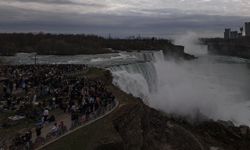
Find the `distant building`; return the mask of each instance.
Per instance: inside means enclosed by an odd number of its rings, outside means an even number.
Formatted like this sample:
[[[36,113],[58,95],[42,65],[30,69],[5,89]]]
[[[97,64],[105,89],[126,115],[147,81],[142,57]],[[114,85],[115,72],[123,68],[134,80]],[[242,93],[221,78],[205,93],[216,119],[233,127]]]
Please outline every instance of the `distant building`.
[[[244,28],[242,27],[240,27],[240,32],[242,36],[243,34],[243,32]]]
[[[234,39],[238,38],[239,34],[238,35],[238,31],[231,31],[230,34],[230,39]]]
[[[224,34],[224,39],[230,39],[231,28],[230,30],[230,28],[226,28]]]
[[[250,22],[246,22],[245,25],[245,34],[246,36],[250,36]]]

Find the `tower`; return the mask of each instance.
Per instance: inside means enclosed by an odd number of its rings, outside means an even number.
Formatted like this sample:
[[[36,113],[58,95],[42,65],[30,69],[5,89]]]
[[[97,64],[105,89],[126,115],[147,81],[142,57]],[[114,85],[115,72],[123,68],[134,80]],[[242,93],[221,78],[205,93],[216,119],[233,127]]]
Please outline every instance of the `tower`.
[[[245,34],[246,36],[250,36],[250,22],[246,22],[245,25]]]
[[[224,39],[230,39],[231,29],[230,28],[226,28],[224,34]]]
[[[240,27],[240,32],[242,36],[243,34],[243,27]]]

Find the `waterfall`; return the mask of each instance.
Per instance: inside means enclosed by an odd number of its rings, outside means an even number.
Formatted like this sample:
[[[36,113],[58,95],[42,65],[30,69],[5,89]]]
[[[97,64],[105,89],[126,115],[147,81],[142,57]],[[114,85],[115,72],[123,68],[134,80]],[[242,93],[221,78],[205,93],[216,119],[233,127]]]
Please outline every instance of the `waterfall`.
[[[249,116],[250,112],[249,85],[247,84],[249,80],[250,71],[246,69],[246,66],[237,62],[230,58],[230,64],[226,59],[221,57],[219,58],[212,56],[205,56],[193,61],[178,62],[170,60],[165,60],[162,51],[152,52],[133,53],[140,60],[144,60],[144,62],[138,62],[130,64],[114,66],[109,68],[113,75],[113,83],[126,92],[143,99],[145,103],[149,106],[167,113],[172,113],[186,117],[192,120],[197,119],[197,117],[204,116],[209,119],[231,121],[238,125],[242,124],[246,125],[250,125],[250,120]]]
[[[112,73],[114,78],[113,80],[113,84],[117,85],[119,87],[124,91],[135,96],[135,97],[139,97],[142,98],[146,104],[151,94],[156,92],[158,87],[158,77],[156,69],[155,64],[158,61],[162,61],[164,60],[164,56],[162,51],[158,51],[160,52],[149,52],[135,53],[135,56],[139,59],[143,59],[145,62],[130,64],[126,65],[122,65],[111,67],[109,69]]]
[[[160,51],[145,51],[138,53],[134,53],[135,57],[136,57],[140,60],[143,60],[148,62],[151,61],[153,62],[164,61],[164,55],[162,50],[158,50]]]
[[[157,81],[158,83],[156,70],[154,65],[153,62],[147,62],[143,63],[139,63],[124,65],[116,66],[109,68],[111,71],[114,77],[113,83],[118,86],[123,90],[128,93],[130,93],[137,97],[146,98],[151,92],[155,92],[157,89]]]

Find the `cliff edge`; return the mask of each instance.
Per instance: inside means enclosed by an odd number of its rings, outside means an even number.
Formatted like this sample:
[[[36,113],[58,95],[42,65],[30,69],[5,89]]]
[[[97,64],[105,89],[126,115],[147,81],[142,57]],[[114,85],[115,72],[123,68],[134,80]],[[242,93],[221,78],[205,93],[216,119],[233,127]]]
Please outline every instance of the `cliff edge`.
[[[203,44],[208,45],[208,52],[214,54],[230,56],[233,56],[243,58],[250,59],[250,38],[248,37],[241,37],[243,38],[233,39],[224,39],[220,38],[202,39],[201,41]]]

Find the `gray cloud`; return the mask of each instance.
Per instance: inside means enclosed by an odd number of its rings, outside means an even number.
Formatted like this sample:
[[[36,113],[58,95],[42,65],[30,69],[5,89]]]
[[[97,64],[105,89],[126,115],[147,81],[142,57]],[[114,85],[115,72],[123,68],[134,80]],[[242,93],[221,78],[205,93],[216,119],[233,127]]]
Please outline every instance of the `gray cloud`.
[[[64,5],[74,5],[92,7],[96,7],[96,8],[100,7],[104,7],[107,5],[94,3],[81,2],[66,0],[42,0],[38,1],[30,0],[10,0],[13,2],[31,3],[49,4]]]
[[[11,0],[13,1],[26,2],[30,2],[43,3],[47,3],[62,4],[72,4],[73,3],[74,5],[74,2],[67,0],[42,0],[38,1],[30,0]]]
[[[0,5],[0,32],[37,32],[42,31],[46,32],[67,33],[92,33],[104,35],[108,35],[110,33],[116,36],[125,36],[139,34],[147,36],[153,35],[164,36],[168,36],[172,34],[182,34],[187,31],[208,32],[215,34],[222,35],[223,29],[226,27],[231,27],[238,29],[245,21],[250,20],[250,17],[244,16],[216,15],[209,15],[202,13],[188,13],[186,11],[176,8],[170,8],[166,9],[162,8],[155,8],[155,9],[136,7],[138,9],[124,9],[123,5],[121,5],[121,11],[116,11],[120,13],[114,13],[110,5],[102,3],[92,3],[88,1],[82,2],[84,1],[54,0],[45,0],[41,2],[40,1],[35,4],[30,0],[15,0],[18,4],[14,3],[10,5],[3,3],[5,5]],[[50,9],[49,4],[50,4],[57,8],[56,5],[59,4],[67,6],[73,6],[64,11],[62,9],[67,7],[58,8],[56,11]],[[24,5],[20,6],[20,2],[30,3],[33,5],[28,6]],[[97,7],[101,7],[103,11],[96,11]],[[90,11],[85,11],[85,6]],[[113,13],[107,13],[110,11],[106,11],[106,8]],[[45,8],[46,10],[40,8],[40,6]],[[88,7],[93,7],[96,9],[91,9]],[[112,4],[117,8],[116,4]]]

